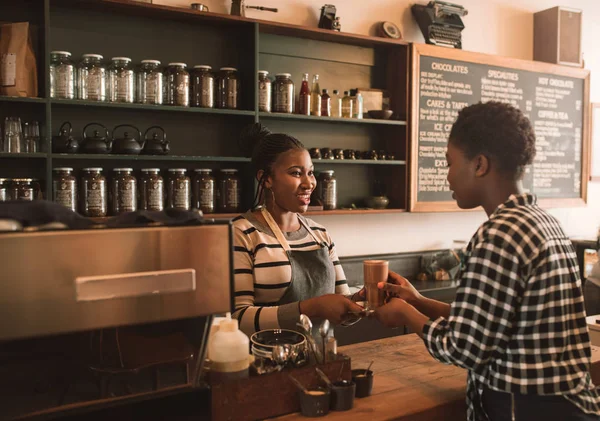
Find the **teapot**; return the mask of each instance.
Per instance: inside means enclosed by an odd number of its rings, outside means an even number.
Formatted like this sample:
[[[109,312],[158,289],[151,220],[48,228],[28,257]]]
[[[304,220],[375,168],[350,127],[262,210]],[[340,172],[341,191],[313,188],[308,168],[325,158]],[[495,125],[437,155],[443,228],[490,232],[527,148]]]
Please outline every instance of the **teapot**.
[[[143,148],[146,142],[145,139],[141,139],[141,134],[138,128],[132,125],[126,124],[116,126],[113,130],[113,146],[112,153],[119,154],[139,155]],[[135,134],[131,137],[129,136],[129,132],[125,131],[124,133],[124,137],[120,138],[116,138],[115,134],[120,127],[127,127],[135,129]]]
[[[54,153],[77,153],[79,147],[79,143],[76,139],[72,137],[72,127],[71,123],[67,121],[63,123],[60,127],[59,132],[57,136],[53,136],[52,141],[52,149]]]
[[[150,155],[167,155],[170,149],[169,142],[166,138],[166,132],[162,127],[158,126],[152,126],[145,131],[144,137],[145,145],[142,151],[143,154]],[[158,134],[155,130],[151,139],[148,139],[147,136],[153,129],[158,129],[163,132],[161,138],[158,137]]]
[[[98,123],[90,123],[84,127],[83,132],[83,139],[81,143],[81,151],[84,153],[94,154],[98,154],[109,153],[111,150],[112,142],[109,137],[109,133],[107,128],[103,125]],[[103,128],[106,136],[101,136],[99,130],[94,130],[92,137],[88,137],[86,133],[87,128],[91,126],[97,126]]]

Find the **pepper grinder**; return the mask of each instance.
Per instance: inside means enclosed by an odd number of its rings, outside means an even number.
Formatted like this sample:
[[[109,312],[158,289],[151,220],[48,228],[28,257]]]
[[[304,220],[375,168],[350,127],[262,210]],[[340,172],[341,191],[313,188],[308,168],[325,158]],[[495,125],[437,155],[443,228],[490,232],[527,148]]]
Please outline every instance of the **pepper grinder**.
[[[245,6],[245,0],[232,0],[231,11],[231,15],[245,17],[245,9],[254,9],[264,11],[268,11],[278,13],[278,8],[272,8],[260,6]]]

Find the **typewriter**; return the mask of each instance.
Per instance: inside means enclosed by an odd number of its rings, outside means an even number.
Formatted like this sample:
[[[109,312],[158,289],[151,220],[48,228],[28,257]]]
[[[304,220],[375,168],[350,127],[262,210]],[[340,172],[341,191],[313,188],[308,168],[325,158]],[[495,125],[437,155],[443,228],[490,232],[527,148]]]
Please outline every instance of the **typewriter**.
[[[464,27],[461,17],[467,15],[467,10],[458,5],[441,1],[431,1],[426,5],[422,5],[416,4],[411,7],[412,13],[416,20],[422,32],[427,43],[440,46],[462,49],[461,32]]]

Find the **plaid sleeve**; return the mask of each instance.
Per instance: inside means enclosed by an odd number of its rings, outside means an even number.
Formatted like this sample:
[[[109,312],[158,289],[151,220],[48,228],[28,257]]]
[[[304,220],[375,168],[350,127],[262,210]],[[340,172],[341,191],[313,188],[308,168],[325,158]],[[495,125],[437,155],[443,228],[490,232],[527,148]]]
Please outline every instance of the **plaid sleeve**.
[[[474,245],[468,258],[458,285],[455,301],[451,306],[449,319],[440,318],[425,324],[423,331],[423,340],[431,355],[442,363],[453,364],[466,369],[475,370],[488,362],[496,352],[501,352],[506,348],[518,303],[523,292],[523,284],[520,276],[518,254],[512,241],[501,233],[490,235],[488,232],[487,238]]]

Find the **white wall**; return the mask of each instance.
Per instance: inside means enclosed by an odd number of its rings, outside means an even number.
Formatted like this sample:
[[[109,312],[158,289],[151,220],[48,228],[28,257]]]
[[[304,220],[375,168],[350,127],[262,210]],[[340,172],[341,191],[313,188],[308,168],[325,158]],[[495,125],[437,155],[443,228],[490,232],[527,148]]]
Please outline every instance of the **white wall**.
[[[463,33],[463,50],[473,51],[531,60],[533,53],[533,13],[559,5],[583,10],[583,49],[586,68],[592,70],[591,101],[600,101],[600,84],[594,83],[594,73],[600,70],[600,49],[596,45],[600,36],[600,2],[595,0],[531,0],[451,0],[464,6],[469,12],[463,20],[466,27]],[[338,248],[339,254],[343,256],[425,250],[446,247],[454,240],[468,240],[479,225],[487,217],[483,211],[461,213],[434,213],[375,215],[321,216],[313,218],[323,224],[330,230]],[[410,13],[410,5],[414,3],[404,0],[338,0],[328,2],[337,5],[337,14],[341,19],[343,32],[348,32],[373,35],[374,24],[383,20],[395,22],[400,28],[406,41],[423,42],[423,38]],[[321,8],[326,0],[246,0],[246,4],[280,8],[278,14],[249,10],[246,16],[260,19],[271,20],[316,27]],[[589,183],[588,206],[584,208],[568,209],[552,209],[552,213],[559,218],[568,234],[572,236],[594,238],[600,223],[600,183]],[[229,13],[230,0],[154,0],[155,3],[186,7],[193,2],[203,2],[214,12]]]

